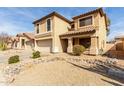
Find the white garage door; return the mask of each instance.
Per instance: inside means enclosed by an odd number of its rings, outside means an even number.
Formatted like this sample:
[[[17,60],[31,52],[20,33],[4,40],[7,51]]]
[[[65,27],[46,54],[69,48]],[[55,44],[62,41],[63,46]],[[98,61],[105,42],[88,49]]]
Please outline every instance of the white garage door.
[[[37,41],[37,45],[39,49],[39,51],[44,52],[51,52],[52,50],[52,40],[51,39],[49,40],[41,40]]]

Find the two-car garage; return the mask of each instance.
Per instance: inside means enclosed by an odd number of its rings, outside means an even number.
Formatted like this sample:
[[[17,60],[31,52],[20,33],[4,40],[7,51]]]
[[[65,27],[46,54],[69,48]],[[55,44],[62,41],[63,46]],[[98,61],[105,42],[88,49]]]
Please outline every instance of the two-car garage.
[[[46,40],[37,40],[37,47],[39,51],[44,52],[52,52],[52,39],[48,39]]]

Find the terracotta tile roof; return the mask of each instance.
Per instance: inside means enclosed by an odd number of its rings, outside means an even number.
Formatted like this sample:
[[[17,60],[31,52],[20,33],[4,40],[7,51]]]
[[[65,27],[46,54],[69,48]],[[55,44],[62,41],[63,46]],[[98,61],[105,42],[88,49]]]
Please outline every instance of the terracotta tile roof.
[[[17,37],[15,37],[15,41],[19,41],[19,38]]]
[[[76,19],[81,17],[86,16],[90,14],[92,14],[98,12],[102,15],[104,15],[103,9],[102,8],[98,8],[96,9],[91,11],[77,16],[75,16],[71,19]]]
[[[11,37],[11,39],[12,43],[13,41],[17,41],[18,42],[19,41],[19,37]]]
[[[71,35],[80,34],[93,32],[98,28],[94,26],[89,26],[91,27],[85,27],[78,31],[75,30],[66,32],[66,33],[59,35],[62,36]]]
[[[79,18],[84,17],[82,16],[86,16],[94,13],[99,12],[101,16],[104,16],[105,18],[106,29],[109,29],[107,28],[108,26],[108,19],[109,19],[106,14],[106,12],[105,14],[102,8],[98,8],[96,9],[83,14],[76,16],[75,16],[72,18],[73,20]],[[72,22],[73,22],[73,21],[72,20]]]
[[[22,34],[30,39],[34,39],[35,37],[34,38],[34,33],[24,33]]]
[[[43,17],[42,18],[35,21],[32,23],[34,24],[48,18],[55,15],[56,16],[64,20],[69,23],[71,23],[71,21],[66,18],[58,13],[57,12],[53,12]]]
[[[20,33],[15,36],[19,37],[24,36],[23,33]]]
[[[20,33],[16,35],[16,39],[18,37],[24,37],[25,36],[30,39],[34,39],[34,34],[29,32],[24,32],[26,33]]]

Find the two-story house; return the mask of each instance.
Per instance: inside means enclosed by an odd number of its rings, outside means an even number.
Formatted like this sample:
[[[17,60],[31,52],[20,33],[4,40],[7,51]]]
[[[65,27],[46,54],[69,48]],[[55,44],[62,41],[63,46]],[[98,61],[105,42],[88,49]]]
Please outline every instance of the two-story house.
[[[35,27],[35,49],[43,52],[63,52],[63,47],[64,43],[62,44],[60,37],[60,35],[65,33],[68,32],[68,28],[70,28],[70,25],[71,21],[70,21],[61,15],[55,12],[51,12],[53,13],[49,14],[46,16],[40,19],[33,22]]]
[[[88,54],[92,54],[95,55],[99,54],[99,51],[104,51],[106,48],[106,43],[107,25],[107,17],[105,13],[103,12],[102,8],[98,8],[98,9],[92,11],[76,16],[72,18],[73,20],[72,22],[61,15],[55,12],[52,13],[40,19],[33,22],[35,29],[35,50],[38,50],[44,52],[54,52],[52,53],[61,52],[66,52],[71,53],[74,45],[79,44],[84,46],[87,48]]]

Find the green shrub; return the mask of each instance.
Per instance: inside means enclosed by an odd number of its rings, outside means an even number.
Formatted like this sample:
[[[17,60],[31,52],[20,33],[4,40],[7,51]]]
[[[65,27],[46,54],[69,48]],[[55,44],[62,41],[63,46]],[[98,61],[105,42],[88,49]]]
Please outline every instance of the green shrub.
[[[32,54],[32,58],[35,58],[33,59],[38,58],[40,57],[40,52],[38,51],[34,51]]]
[[[3,51],[7,49],[7,45],[5,44],[3,44],[2,48],[2,52]]]
[[[85,47],[81,45],[74,45],[73,49],[73,53],[78,56],[79,56],[85,51]]]
[[[9,64],[16,63],[20,61],[19,58],[19,56],[17,55],[13,56],[11,56],[8,61]]]
[[[0,50],[4,51],[5,50],[7,49],[7,44],[5,43],[0,43]]]

